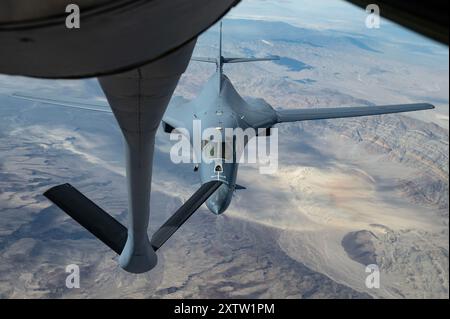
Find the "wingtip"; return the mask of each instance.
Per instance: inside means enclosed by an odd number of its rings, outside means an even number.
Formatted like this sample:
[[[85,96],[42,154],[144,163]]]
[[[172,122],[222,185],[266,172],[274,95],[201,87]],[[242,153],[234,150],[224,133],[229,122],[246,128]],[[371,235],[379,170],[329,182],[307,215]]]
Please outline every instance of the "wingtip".
[[[427,103],[423,103],[422,106],[424,110],[431,110],[436,108],[433,104]]]
[[[429,110],[437,108],[432,104],[430,103],[418,103],[416,104],[420,111],[421,110]]]

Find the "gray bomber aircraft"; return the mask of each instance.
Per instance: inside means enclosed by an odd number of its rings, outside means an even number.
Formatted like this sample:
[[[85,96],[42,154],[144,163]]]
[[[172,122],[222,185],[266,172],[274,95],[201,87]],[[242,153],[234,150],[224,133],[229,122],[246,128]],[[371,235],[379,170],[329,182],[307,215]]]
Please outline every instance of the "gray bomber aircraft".
[[[236,141],[227,141],[224,135],[225,128],[253,128],[269,135],[272,127],[280,123],[376,115],[434,109],[433,105],[426,103],[374,106],[297,109],[276,110],[262,99],[245,99],[241,97],[229,79],[222,71],[225,64],[276,60],[276,57],[262,58],[227,58],[222,55],[222,24],[220,24],[220,33],[219,52],[217,58],[201,57],[192,57],[193,61],[216,64],[216,72],[205,84],[198,97],[188,102],[177,97],[172,98],[162,120],[162,127],[167,134],[181,128],[189,131],[190,143],[193,144],[193,120],[200,120],[203,128],[213,128],[221,132],[223,142],[218,143],[213,138],[201,141],[200,151],[211,155],[210,161],[201,163],[194,169],[200,173],[201,187],[153,236],[150,242],[152,250],[157,251],[195,211],[205,202],[211,212],[218,215],[224,213],[230,204],[234,191],[244,188],[236,184],[238,166]],[[127,241],[127,229],[70,185],[65,183],[46,192],[46,196],[115,251],[124,257],[124,250],[135,250],[127,243],[139,244],[139,241]],[[23,93],[14,93],[13,97],[39,102],[87,110],[112,113],[107,102],[89,101],[77,99],[63,100],[55,97],[31,95]],[[127,270],[133,272],[142,272],[154,267],[157,261],[147,258],[140,258],[138,266]],[[148,210],[132,210],[132,220],[137,224],[148,218]],[[81,208],[90,214],[86,216],[78,214]],[[141,169],[151,169],[150,163],[146,163]],[[134,187],[133,192],[140,192],[139,187]],[[202,154],[194,154],[198,158],[202,158]],[[231,156],[233,160],[227,160],[226,156]],[[141,238],[145,243],[146,237]]]
[[[273,126],[280,123],[376,115],[433,109],[435,106],[426,103],[395,105],[351,107],[276,110],[263,99],[244,98],[240,96],[228,77],[223,73],[224,64],[278,60],[278,57],[262,58],[243,58],[237,57],[229,58],[222,56],[222,23],[220,23],[219,55],[215,58],[205,57],[193,57],[193,61],[216,64],[216,72],[206,83],[197,98],[187,103],[176,103],[175,99],[169,106],[163,118],[162,124],[165,132],[170,133],[178,128],[188,129],[188,136],[192,145],[194,144],[193,120],[199,120],[203,128],[213,128],[219,131],[222,136],[218,143],[212,138],[201,141],[201,148],[194,148],[195,158],[202,159],[199,166],[194,169],[199,171],[202,184],[219,180],[224,183],[207,199],[206,204],[210,211],[217,215],[224,213],[230,204],[234,193],[237,189],[245,189],[245,187],[236,184],[239,159],[243,153],[241,147],[236,145],[236,138],[228,142],[225,133],[225,129],[229,128],[233,129],[240,128],[244,130],[251,128],[265,136],[270,135]],[[250,140],[246,139],[245,144]]]

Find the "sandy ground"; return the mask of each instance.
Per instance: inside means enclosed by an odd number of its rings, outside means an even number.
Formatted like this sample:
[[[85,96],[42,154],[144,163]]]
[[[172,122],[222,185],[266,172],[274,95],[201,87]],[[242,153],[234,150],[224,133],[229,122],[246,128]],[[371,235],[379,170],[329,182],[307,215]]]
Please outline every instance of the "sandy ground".
[[[326,141],[333,143],[335,147],[327,148],[338,162],[322,167],[283,165],[274,176],[265,176],[257,173],[255,167],[243,167],[240,173],[240,179],[245,180],[248,185],[259,190],[244,195],[238,194],[234,205],[228,215],[276,227],[283,230],[279,243],[283,250],[293,258],[339,282],[377,297],[389,298],[404,297],[418,298],[427,297],[442,297],[448,294],[448,258],[445,254],[448,249],[448,219],[443,218],[436,208],[412,204],[396,185],[395,181],[407,178],[415,174],[415,170],[400,164],[384,161],[382,157],[374,157],[357,148],[350,143],[345,144],[338,141]],[[377,261],[381,270],[381,289],[367,289],[365,285],[365,266],[349,258],[341,243],[342,239],[348,232],[368,230],[374,234],[373,243],[376,248]],[[415,257],[425,262],[419,266],[415,263]],[[257,207],[248,206],[249,202],[253,203]],[[353,157],[357,151],[359,157]],[[262,203],[260,208],[257,203]]]

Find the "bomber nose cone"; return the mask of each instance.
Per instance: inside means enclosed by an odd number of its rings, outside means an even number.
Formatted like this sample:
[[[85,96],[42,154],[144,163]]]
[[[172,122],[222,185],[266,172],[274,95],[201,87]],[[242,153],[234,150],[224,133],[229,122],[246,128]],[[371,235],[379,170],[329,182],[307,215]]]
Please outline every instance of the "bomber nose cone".
[[[229,197],[230,191],[227,185],[221,185],[217,191],[210,197],[206,203],[207,206],[211,212],[217,215],[219,215],[223,213],[228,207],[230,202]]]
[[[206,204],[210,211],[216,215],[219,215],[223,213],[224,212],[223,205],[219,201],[213,200],[208,200],[207,204]]]

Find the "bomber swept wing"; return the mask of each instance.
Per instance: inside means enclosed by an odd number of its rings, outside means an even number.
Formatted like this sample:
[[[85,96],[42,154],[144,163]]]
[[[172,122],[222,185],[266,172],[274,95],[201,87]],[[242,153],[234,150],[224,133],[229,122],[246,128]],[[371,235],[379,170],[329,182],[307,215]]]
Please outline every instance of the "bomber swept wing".
[[[19,99],[46,104],[64,107],[76,109],[92,111],[108,113],[112,114],[113,113],[108,102],[104,100],[91,100],[79,98],[68,98],[66,97],[63,99],[57,96],[53,96],[36,94],[35,93],[31,94],[23,92],[15,92],[10,95],[13,97]],[[188,101],[183,98],[179,96],[173,96],[169,104],[168,110],[165,115],[166,116],[169,111]]]
[[[112,112],[107,101],[97,100],[91,100],[72,98],[66,98],[63,100],[57,97],[51,97],[47,95],[29,94],[20,92],[16,92],[10,95],[15,98],[41,103],[54,105],[80,109],[94,111],[109,113],[113,113]]]
[[[314,108],[290,110],[276,110],[277,118],[277,123],[291,122],[312,120],[333,119],[340,118],[357,117],[377,115],[424,110],[434,109],[433,105],[426,103],[418,103],[414,104],[387,105],[379,106],[344,107],[328,108]]]
[[[409,112],[434,109],[435,107],[428,103],[419,103],[375,106],[361,106],[314,108],[290,109],[275,109],[263,99],[258,99],[246,98],[246,106],[238,111],[243,115],[243,120],[251,127],[256,128],[269,128],[276,124],[291,122],[345,118],[370,116]]]
[[[91,100],[76,98],[66,98],[62,99],[59,97],[53,97],[48,95],[32,94],[21,92],[15,92],[10,95],[15,98],[34,102],[82,110],[92,111],[112,114],[113,112],[110,107],[108,102],[103,100]],[[178,127],[186,127],[187,123],[186,118],[192,118],[193,114],[193,110],[190,110],[188,102],[189,101],[179,96],[173,96],[165,113],[163,119],[163,127],[166,132],[169,133],[174,129]]]

